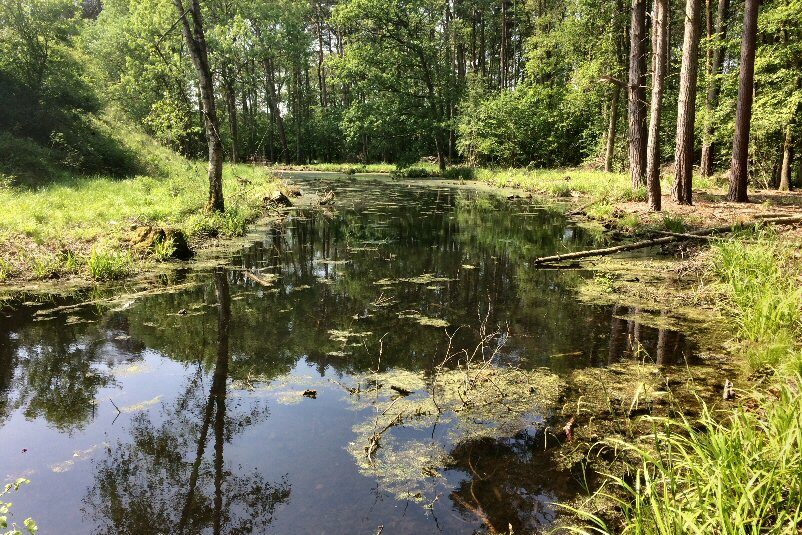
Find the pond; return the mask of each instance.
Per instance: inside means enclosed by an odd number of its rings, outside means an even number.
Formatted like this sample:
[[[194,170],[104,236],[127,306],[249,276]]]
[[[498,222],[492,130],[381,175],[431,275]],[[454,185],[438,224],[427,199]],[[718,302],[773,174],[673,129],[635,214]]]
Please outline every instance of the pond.
[[[695,354],[693,343],[681,333],[656,330],[633,322],[625,309],[582,304],[572,289],[589,272],[532,269],[533,257],[593,246],[599,238],[533,200],[510,200],[467,188],[401,183],[378,177],[354,180],[329,176],[293,178],[303,190],[335,191],[335,210],[294,209],[219,268],[178,272],[161,291],[104,305],[25,299],[0,304],[0,479],[24,477],[32,481],[11,497],[16,522],[32,515],[43,534],[256,533],[364,534],[479,533],[526,533],[548,528],[560,512],[555,504],[573,498],[582,489],[574,474],[553,464],[542,454],[546,427],[553,424],[564,393],[564,378],[575,371],[638,361],[646,353],[665,366],[687,363]]]

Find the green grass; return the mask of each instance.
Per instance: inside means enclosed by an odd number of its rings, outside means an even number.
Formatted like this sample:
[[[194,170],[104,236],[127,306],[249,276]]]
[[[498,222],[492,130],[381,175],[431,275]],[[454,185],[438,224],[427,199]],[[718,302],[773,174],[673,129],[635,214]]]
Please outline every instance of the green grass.
[[[628,175],[617,173],[606,173],[599,171],[576,169],[533,170],[521,169],[475,169],[475,175],[476,179],[501,187],[512,187],[524,189],[535,193],[553,196],[568,196],[572,193],[586,195],[601,202],[611,203],[622,200],[633,200],[641,195],[633,192]]]
[[[105,250],[93,249],[87,261],[87,269],[92,279],[99,281],[107,281],[121,279],[126,277],[135,270],[135,262],[129,252],[117,250]]]
[[[802,337],[802,288],[799,283],[802,273],[797,259],[793,257],[795,247],[764,233],[754,242],[747,243],[736,238],[718,243],[713,247],[713,264],[723,298],[722,304],[737,326],[736,334],[742,342],[745,354],[752,369],[758,369],[765,366],[783,366],[795,352],[798,342]]]
[[[616,503],[623,515],[623,522],[606,522],[595,514],[574,510],[588,525],[570,529],[576,533],[616,533],[646,535],[693,534],[740,534],[747,533],[796,534],[802,521],[802,397],[799,393],[802,376],[796,375],[789,381],[783,382],[774,393],[748,393],[744,404],[718,415],[705,406],[699,419],[654,419],[656,430],[654,440],[644,444],[634,444],[622,441],[609,441],[608,445],[638,458],[633,475],[610,477],[610,488],[600,491]]]
[[[714,278],[713,289],[724,315],[733,321],[737,355],[744,355],[751,371],[771,369],[765,384],[751,386],[738,392],[733,406],[714,410],[703,404],[701,416],[692,420],[684,417],[652,419],[655,429],[653,435],[631,442],[615,438],[600,443],[625,455],[628,474],[608,476],[605,486],[586,504],[572,510],[585,524],[567,530],[576,533],[659,535],[694,533],[742,534],[746,533],[797,534],[802,522],[802,343],[802,290],[799,283],[802,274],[796,253],[799,248],[763,230],[713,244],[710,266]],[[613,504],[621,517],[613,520],[594,513],[590,504],[600,497]],[[676,227],[676,222],[664,222],[666,227]]]
[[[370,164],[350,163],[323,163],[305,164],[287,165],[278,163],[270,166],[270,169],[279,170],[309,171],[328,172],[347,174],[362,174],[389,173],[394,171],[398,168],[395,164],[381,163]]]
[[[6,177],[0,190],[0,204],[5,208],[0,223],[0,278],[16,277],[41,279],[82,271],[97,279],[90,264],[93,249],[125,251],[131,226],[147,224],[177,228],[189,236],[236,236],[244,234],[247,224],[263,213],[263,200],[278,184],[266,168],[249,165],[224,165],[223,181],[227,212],[223,215],[204,212],[208,188],[205,163],[190,161],[159,145],[146,135],[121,126],[119,130],[126,146],[137,155],[147,173],[124,178],[103,175],[83,176],[65,172],[49,176],[36,187],[30,186],[30,178],[23,184],[15,185],[14,177]]]

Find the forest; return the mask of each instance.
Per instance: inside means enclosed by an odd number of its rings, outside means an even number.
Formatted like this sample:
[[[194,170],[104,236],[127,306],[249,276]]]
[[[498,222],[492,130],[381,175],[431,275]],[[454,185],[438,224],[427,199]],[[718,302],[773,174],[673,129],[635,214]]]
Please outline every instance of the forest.
[[[696,533],[793,535],[802,529],[802,110],[802,0],[0,0],[0,534],[68,533],[258,533],[673,534]]]

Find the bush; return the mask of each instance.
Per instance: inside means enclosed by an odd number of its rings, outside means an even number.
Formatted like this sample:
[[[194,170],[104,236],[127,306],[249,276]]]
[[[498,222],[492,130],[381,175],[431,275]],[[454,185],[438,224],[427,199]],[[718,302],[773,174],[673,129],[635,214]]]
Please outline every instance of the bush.
[[[442,177],[447,179],[454,180],[473,180],[476,176],[476,172],[475,168],[466,166],[456,166],[454,167],[450,167],[442,173]]]

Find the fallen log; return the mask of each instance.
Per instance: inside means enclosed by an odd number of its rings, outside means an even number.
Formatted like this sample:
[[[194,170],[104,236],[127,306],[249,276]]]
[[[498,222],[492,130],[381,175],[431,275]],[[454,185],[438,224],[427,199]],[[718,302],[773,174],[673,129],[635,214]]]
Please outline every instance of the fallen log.
[[[802,216],[795,216],[786,218],[766,219],[752,222],[738,223],[734,225],[704,229],[683,234],[675,233],[658,238],[650,239],[617,246],[575,252],[538,258],[533,261],[534,265],[550,264],[570,260],[574,260],[609,255],[663,245],[689,239],[704,239],[714,234],[727,233],[752,225],[763,224],[770,224],[777,225],[802,223]]]

